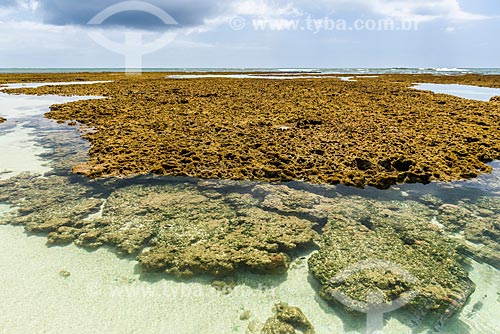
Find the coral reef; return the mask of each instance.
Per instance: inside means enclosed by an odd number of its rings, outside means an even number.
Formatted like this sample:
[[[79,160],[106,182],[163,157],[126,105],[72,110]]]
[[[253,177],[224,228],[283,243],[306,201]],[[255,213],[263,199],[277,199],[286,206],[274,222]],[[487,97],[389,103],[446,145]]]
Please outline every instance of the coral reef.
[[[314,229],[316,223],[300,218],[282,215],[253,206],[253,202],[244,195],[234,193],[223,196],[214,191],[200,191],[192,184],[135,185],[116,187],[107,198],[95,198],[102,195],[90,185],[72,183],[67,177],[55,176],[44,178],[22,175],[0,183],[2,193],[0,200],[18,208],[15,213],[1,219],[4,223],[25,225],[28,232],[48,232],[48,244],[64,244],[72,242],[84,247],[114,246],[121,252],[127,254],[138,254],[138,259],[145,269],[166,272],[181,276],[208,273],[215,275],[228,275],[240,267],[261,273],[283,273],[288,269],[290,253],[298,249],[312,247],[318,236]],[[112,188],[117,185],[104,185]]]
[[[261,205],[290,214],[300,214],[307,213],[320,218],[326,215],[329,220],[322,230],[322,238],[319,251],[309,259],[309,269],[313,275],[323,286],[320,294],[323,298],[337,302],[338,292],[357,302],[353,305],[343,305],[349,308],[359,310],[359,306],[366,302],[372,292],[382,292],[386,303],[402,297],[407,299],[409,291],[419,293],[406,301],[419,314],[430,314],[434,316],[437,326],[442,325],[463,307],[474,290],[474,285],[463,268],[463,258],[458,254],[465,251],[460,240],[449,238],[456,233],[444,227],[445,219],[456,221],[451,214],[441,216],[438,208],[456,207],[450,204],[445,205],[441,199],[428,194],[418,200],[379,200],[351,195],[343,196],[333,191],[329,192],[330,197],[293,189],[285,186],[257,185],[253,191],[264,196]],[[340,281],[334,280],[345,271],[357,267],[352,276]],[[401,271],[408,273],[415,281],[401,275]],[[379,268],[370,266],[381,262],[386,263]],[[481,203],[487,198],[479,197],[476,203]],[[484,203],[479,205],[494,207],[493,205]],[[497,250],[491,254],[500,254]],[[470,206],[475,207],[471,200]],[[315,214],[323,211],[322,215]]]
[[[397,183],[427,183],[435,180],[450,181],[475,177],[492,171],[486,163],[500,157],[499,127],[500,113],[496,103],[472,101],[446,95],[410,89],[412,82],[468,83],[496,87],[499,83],[498,76],[458,76],[388,75],[373,79],[349,82],[326,76],[320,79],[271,80],[253,79],[167,79],[165,74],[149,73],[139,77],[126,77],[120,74],[80,75],[84,79],[113,80],[112,83],[76,86],[51,86],[34,89],[17,89],[9,92],[32,94],[95,95],[110,97],[102,100],[85,101],[53,106],[47,117],[62,121],[76,121],[93,128],[95,132],[84,134],[91,144],[89,162],[75,166],[73,172],[91,177],[134,175],[148,173],[218,179],[282,181],[301,180],[314,183],[343,184],[359,187],[370,186],[386,188]],[[13,80],[13,76],[0,77],[0,81]]]
[[[482,262],[486,262],[500,269],[500,197],[481,197],[474,201],[467,201],[461,200],[455,205],[442,204],[438,209],[437,219],[450,233],[454,233],[456,240],[461,243],[463,253]]]
[[[402,297],[404,302],[421,314],[435,314],[441,324],[463,307],[475,288],[462,267],[460,258],[453,242],[442,236],[437,229],[425,221],[406,220],[401,217],[381,218],[361,214],[357,217],[347,218],[341,216],[331,217],[323,232],[320,250],[309,259],[309,267],[312,274],[323,285],[320,294],[326,300],[343,301],[345,306],[354,310],[363,310],[371,293],[381,293],[384,303],[390,303]],[[388,265],[370,267],[382,261]],[[408,296],[409,291],[415,293],[414,299]],[[408,272],[410,278],[406,277],[400,271]],[[344,277],[344,271],[350,272]],[[343,299],[351,301],[346,303]]]
[[[149,238],[148,249],[139,255],[139,260],[146,268],[154,270],[163,270],[177,274],[208,273],[219,275],[229,273],[241,266],[259,272],[282,272],[287,269],[289,260],[287,253],[297,248],[312,244],[316,235],[313,229],[314,224],[308,221],[292,217],[288,217],[253,207],[233,207],[225,203],[225,198],[214,192],[199,192],[193,186],[180,186],[164,186],[156,189],[151,187],[129,187],[120,191],[115,191],[108,200],[103,215],[103,221],[120,213],[124,219],[120,222],[114,221],[110,226],[113,231],[104,231],[105,238],[128,252],[136,251]],[[138,216],[137,209],[144,214]],[[132,208],[128,203],[135,203]]]
[[[310,271],[324,287],[320,295],[331,300],[333,292],[340,291],[362,302],[371,290],[384,292],[385,300],[392,300],[402,293],[414,290],[420,293],[409,305],[422,313],[430,312],[443,322],[461,309],[474,288],[463,268],[458,251],[495,265],[500,253],[496,224],[500,217],[500,203],[497,197],[482,196],[452,204],[434,195],[412,195],[404,200],[388,200],[342,194],[334,188],[324,187],[322,193],[280,185],[242,182],[183,180],[156,178],[90,181],[86,178],[52,175],[42,178],[26,174],[0,182],[0,200],[18,209],[1,218],[2,223],[25,225],[28,231],[48,233],[48,244],[63,244],[72,242],[85,247],[114,246],[122,253],[137,255],[143,268],[183,276],[208,274],[224,276],[240,269],[268,273],[283,273],[288,267],[288,261],[300,247],[311,249],[316,242],[321,249],[309,260]],[[331,279],[350,266],[369,259],[389,261],[409,272],[418,282],[406,282],[397,272],[362,271],[343,283],[332,283]],[[231,281],[217,280],[212,285],[224,292],[230,292]],[[321,227],[322,235],[316,233]]]
[[[279,303],[274,308],[274,316],[268,319],[264,325],[261,334],[295,334],[299,333],[306,334],[314,334],[315,332],[313,325],[309,321],[300,309],[296,307],[291,307],[284,303]]]
[[[86,247],[112,246],[122,253],[135,255],[144,269],[182,276],[209,274],[226,278],[213,281],[214,288],[229,293],[234,283],[225,277],[241,268],[259,273],[284,273],[298,250],[320,246],[309,262],[309,270],[322,286],[320,296],[333,301],[338,292],[362,304],[375,290],[388,302],[412,290],[417,294],[405,302],[419,314],[434,314],[438,324],[444,323],[462,308],[475,288],[464,269],[460,253],[500,267],[500,200],[492,195],[454,200],[439,196],[439,192],[397,200],[341,194],[333,184],[387,188],[397,183],[424,183],[472,178],[492,170],[486,162],[500,158],[498,97],[484,103],[408,89],[413,82],[461,83],[499,87],[499,77],[463,76],[451,77],[386,75],[375,80],[341,81],[335,78],[299,79],[289,81],[217,79],[173,80],[154,72],[140,77],[127,77],[120,74],[97,74],[0,76],[0,83],[19,81],[114,80],[110,83],[85,86],[53,86],[9,91],[28,94],[101,95],[109,99],[81,101],[52,107],[48,117],[80,128],[81,136],[90,142],[89,155],[85,163],[87,147],[72,136],[55,146],[53,171],[42,177],[25,174],[0,182],[0,201],[16,208],[0,219],[0,223],[24,225],[29,233],[47,233],[49,245],[75,244]],[[311,333],[315,331],[300,310],[278,303],[274,316],[265,323],[263,333]],[[382,260],[396,265],[416,280],[406,280],[398,270],[369,268],[357,272],[342,280],[333,279],[354,265]],[[290,185],[253,182],[258,181],[304,181],[331,185],[317,186],[296,182]],[[46,132],[42,141],[56,142],[59,133]],[[186,178],[133,177],[152,173]],[[73,172],[87,177],[67,174],[73,165]]]
[[[74,240],[72,233],[87,227],[88,223],[85,219],[88,215],[98,211],[102,203],[101,199],[86,197],[90,189],[79,183],[73,182],[66,177],[54,176],[43,178],[26,173],[0,182],[0,202],[8,203],[13,207],[17,208],[15,212],[3,217],[0,223],[15,225],[25,225],[28,232],[39,233],[49,233],[49,243],[68,243]]]

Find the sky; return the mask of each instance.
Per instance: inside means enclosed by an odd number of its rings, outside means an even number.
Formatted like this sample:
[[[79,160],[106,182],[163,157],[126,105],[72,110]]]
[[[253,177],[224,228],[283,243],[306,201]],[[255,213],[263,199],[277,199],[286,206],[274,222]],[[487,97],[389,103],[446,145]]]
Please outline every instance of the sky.
[[[433,68],[500,67],[500,44],[497,37],[500,32],[500,2],[493,0],[228,0],[153,0],[143,1],[91,0],[0,0],[0,68],[55,68],[108,67],[119,68],[138,63],[143,67],[180,68],[347,68],[412,67]]]

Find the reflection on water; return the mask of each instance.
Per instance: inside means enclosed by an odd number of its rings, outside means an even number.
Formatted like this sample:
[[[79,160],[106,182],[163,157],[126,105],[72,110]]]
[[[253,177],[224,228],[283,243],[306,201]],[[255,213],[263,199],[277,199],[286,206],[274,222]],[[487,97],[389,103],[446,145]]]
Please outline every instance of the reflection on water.
[[[421,83],[416,85],[412,88],[419,90],[429,90],[435,93],[454,95],[455,96],[467,99],[483,101],[489,101],[492,97],[496,96],[500,96],[500,88],[495,88],[481,87],[468,85],[450,84],[441,84]]]
[[[45,163],[41,156],[48,152],[36,139],[41,135],[36,133],[37,129],[44,128],[44,136],[49,135],[51,131],[57,131],[61,129],[61,126],[56,126],[53,122],[46,120],[41,117],[48,109],[51,104],[62,103],[67,103],[79,100],[100,98],[98,97],[71,97],[49,96],[25,96],[11,95],[1,92],[4,89],[27,88],[34,88],[46,85],[55,85],[86,84],[81,82],[73,83],[53,83],[13,84],[3,85],[0,87],[0,99],[2,108],[0,111],[0,116],[6,118],[7,122],[0,125],[0,150],[2,158],[0,162],[0,181],[16,175],[24,171],[29,171],[35,173],[42,174],[51,170]]]
[[[210,78],[220,78],[243,79],[259,79],[280,80],[303,79],[319,78],[323,78],[326,76],[320,76],[306,75],[308,76],[300,75],[267,75],[245,74],[188,74],[184,75],[170,75],[166,78],[173,79],[187,79]]]
[[[74,82],[53,82],[33,83],[29,83],[9,84],[1,85],[0,88],[3,89],[8,89],[29,88],[36,88],[44,86],[57,86],[80,85],[87,85],[100,83],[104,83],[113,82],[111,81],[76,81]],[[30,97],[25,97],[28,98]]]
[[[331,186],[310,185],[298,182],[270,185],[265,183],[212,181],[167,177],[142,177],[125,180],[91,181],[68,173],[70,165],[85,160],[88,145],[80,139],[75,129],[40,118],[50,104],[70,101],[66,98],[11,96],[0,93],[0,103],[10,106],[1,112],[7,116],[9,122],[0,126],[0,156],[10,156],[10,160],[0,159],[0,169],[12,172],[3,176],[9,179],[0,185],[1,195],[12,194],[6,201],[20,203],[25,207],[36,207],[37,211],[24,217],[58,217],[81,211],[90,222],[109,218],[110,208],[119,208],[115,198],[134,198],[138,192],[156,196],[178,184],[188,185],[191,193],[220,202],[236,213],[241,203],[275,215],[312,221],[321,229],[330,215],[354,210],[365,211],[389,220],[404,217],[433,221],[444,233],[452,235],[465,246],[465,253],[479,246],[475,260],[469,260],[469,275],[478,287],[461,313],[442,329],[442,333],[496,333],[497,318],[500,314],[500,272],[486,262],[494,264],[499,254],[497,234],[485,233],[500,219],[500,163],[493,163],[494,173],[473,180],[448,184],[402,185],[387,191]],[[272,314],[272,306],[280,301],[299,307],[313,324],[317,333],[364,333],[364,317],[351,315],[339,307],[333,307],[318,296],[319,285],[308,273],[307,259],[312,251],[297,251],[287,274],[271,276],[238,272],[233,279],[237,285],[227,284],[228,290],[220,291],[211,286],[213,279],[208,277],[179,281],[165,275],[144,273],[133,257],[117,257],[113,249],[102,248],[89,252],[72,245],[64,247],[45,247],[45,236],[26,235],[21,227],[0,226],[0,248],[4,254],[0,259],[0,285],[2,289],[0,309],[0,332],[10,333],[41,332],[56,333],[70,330],[79,333],[121,333],[125,331],[147,333],[260,333],[263,324]],[[432,333],[427,321],[403,310],[386,317],[385,333]],[[0,222],[21,223],[15,214],[15,208],[0,203]],[[124,210],[139,217],[150,217],[139,204],[139,196]],[[14,177],[22,171],[45,174],[45,178],[31,179],[27,176]],[[25,137],[19,147],[12,136]],[[118,220],[120,212],[110,212]],[[189,202],[190,191],[182,201]]]

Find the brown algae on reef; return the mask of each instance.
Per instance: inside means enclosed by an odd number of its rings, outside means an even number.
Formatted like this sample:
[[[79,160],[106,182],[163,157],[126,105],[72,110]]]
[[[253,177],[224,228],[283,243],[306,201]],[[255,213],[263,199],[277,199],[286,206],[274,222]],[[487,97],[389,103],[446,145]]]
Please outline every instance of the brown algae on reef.
[[[91,143],[89,161],[74,167],[75,172],[92,177],[146,174],[185,176],[243,180],[286,181],[295,180],[326,184],[344,184],[358,187],[371,186],[386,188],[397,183],[427,183],[433,181],[451,181],[470,178],[492,171],[486,163],[500,157],[499,110],[496,103],[473,101],[447,95],[411,89],[414,82],[460,83],[498,86],[498,76],[474,76],[382,75],[376,79],[346,82],[334,77],[302,78],[290,80],[242,79],[165,79],[164,74],[149,73],[138,78],[104,74],[89,76],[94,80],[115,80],[110,83],[81,86],[50,86],[33,89],[12,90],[12,92],[31,94],[97,95],[109,97],[104,100],[83,101],[53,106],[47,116],[58,121],[77,121],[97,130],[85,136]],[[275,130],[286,123],[287,131]]]

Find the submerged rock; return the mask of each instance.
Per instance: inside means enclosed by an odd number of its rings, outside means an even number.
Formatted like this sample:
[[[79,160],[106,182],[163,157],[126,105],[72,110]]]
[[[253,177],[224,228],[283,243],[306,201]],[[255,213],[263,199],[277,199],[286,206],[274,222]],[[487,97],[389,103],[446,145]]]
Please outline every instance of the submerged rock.
[[[463,233],[465,238],[487,245],[493,254],[497,254],[496,220],[500,211],[500,202],[495,198],[485,198],[456,204],[446,204],[440,199],[428,196],[421,200],[428,205],[412,200],[380,200],[356,196],[343,196],[328,189],[328,197],[304,190],[297,190],[285,185],[245,184],[240,189],[237,184],[212,185],[159,179],[92,182],[74,182],[71,178],[54,175],[43,178],[24,174],[0,183],[0,200],[18,209],[2,217],[1,223],[25,225],[27,230],[34,233],[48,233],[49,244],[66,244],[72,242],[85,247],[113,246],[123,253],[136,255],[143,268],[181,276],[205,274],[225,276],[239,269],[263,273],[282,273],[288,269],[289,259],[298,249],[313,246],[319,239],[320,249],[309,261],[310,272],[323,286],[321,296],[332,301],[335,292],[340,292],[363,303],[372,291],[382,291],[385,301],[390,301],[409,291],[418,291],[416,298],[408,301],[409,306],[423,313],[432,313],[443,322],[460,310],[475,287],[462,267],[458,251],[467,252],[460,240],[447,238],[446,234]],[[346,269],[366,260],[386,260],[407,272],[417,280],[408,281],[397,272],[378,272],[372,268],[356,273],[342,282],[331,281]],[[324,224],[321,238],[315,230],[319,228],[314,221]]]
[[[62,270],[59,272],[59,276],[63,278],[69,278],[71,275],[72,274],[68,271],[66,270]]]
[[[240,315],[240,320],[242,321],[246,321],[251,319],[252,315],[251,311],[248,310],[244,310]]]
[[[2,217],[0,223],[24,225],[27,231],[34,233],[48,233],[48,244],[62,245],[74,242],[80,246],[95,248],[104,245],[116,246],[121,253],[138,255],[138,260],[145,269],[185,276],[200,274],[226,275],[240,268],[260,273],[284,273],[288,268],[291,254],[298,249],[313,246],[318,237],[314,222],[265,210],[255,206],[255,201],[247,195],[236,193],[222,195],[212,190],[201,191],[193,184],[168,183],[159,185],[141,185],[121,186],[111,183],[113,189],[106,199],[94,198],[99,194],[92,184],[72,183],[68,177],[54,176],[42,178],[25,174],[0,183],[1,191],[0,200],[18,208],[15,213]]]
[[[100,240],[116,245],[128,253],[132,253],[148,247],[137,258],[146,269],[159,270],[180,275],[189,275],[203,273],[223,275],[233,272],[236,268],[247,268],[255,272],[278,273],[286,271],[289,263],[288,253],[298,248],[313,244],[317,234],[313,231],[314,223],[303,219],[285,216],[253,207],[233,207],[226,202],[226,198],[216,193],[201,192],[191,185],[167,185],[155,187],[131,186],[114,192],[108,199],[100,224],[105,225]],[[134,203],[133,207],[128,203]]]
[[[274,308],[274,316],[268,319],[264,325],[261,334],[296,334],[300,333],[305,334],[314,334],[315,332],[313,325],[309,321],[304,314],[299,308],[289,306],[285,303],[279,303]]]
[[[454,234],[457,241],[461,243],[463,253],[476,259],[481,262],[485,262],[500,269],[500,197],[494,197],[484,196],[471,201],[459,201],[457,205],[444,204],[439,208],[438,221],[445,226],[446,230]]]
[[[52,243],[58,243],[62,240],[71,242],[81,233],[93,224],[89,221],[85,221],[85,217],[98,210],[103,200],[88,196],[89,188],[79,183],[71,182],[69,178],[60,176],[54,176],[43,178],[25,173],[18,176],[0,182],[0,202],[5,202],[16,208],[14,212],[0,219],[0,224],[24,225],[29,233],[50,233]]]
[[[215,280],[211,282],[211,286],[224,294],[230,294],[233,290],[237,284],[233,277],[227,277],[226,279],[222,280]]]
[[[302,215],[306,215],[318,220],[326,219],[331,212],[331,209],[338,203],[338,199],[334,199],[312,193],[307,191],[294,189],[284,185],[259,184],[252,189],[252,193],[256,196],[262,198],[261,206],[267,209],[271,209],[288,214]]]
[[[320,250],[309,259],[310,272],[322,285],[320,296],[335,303],[340,302],[349,309],[366,312],[371,308],[369,300],[375,293],[380,295],[383,303],[390,303],[397,300],[402,306],[406,304],[421,314],[432,314],[442,323],[461,309],[475,288],[461,264],[461,259],[457,252],[455,243],[441,234],[436,227],[424,220],[418,219],[406,219],[396,214],[389,218],[375,215],[368,215],[364,212],[354,211],[351,216],[331,216],[323,232]]]

